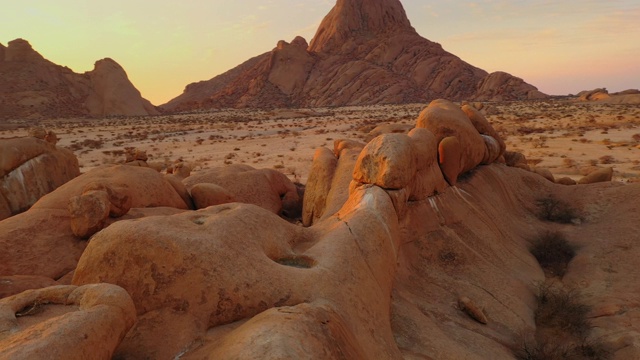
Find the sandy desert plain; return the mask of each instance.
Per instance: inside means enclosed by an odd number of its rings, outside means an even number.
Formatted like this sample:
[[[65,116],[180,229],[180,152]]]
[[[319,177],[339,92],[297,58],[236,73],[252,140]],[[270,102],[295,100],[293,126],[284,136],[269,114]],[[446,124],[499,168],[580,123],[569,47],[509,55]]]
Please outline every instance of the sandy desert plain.
[[[325,146],[331,149],[335,139],[350,139],[366,142],[376,135],[376,127],[387,124],[398,124],[390,132],[406,132],[414,126],[419,112],[429,104],[392,105],[353,106],[330,108],[258,110],[246,109],[229,109],[197,113],[144,117],[115,117],[103,119],[70,119],[10,121],[0,127],[0,138],[26,136],[30,127],[41,126],[56,133],[59,139],[58,145],[73,150],[78,159],[82,173],[102,164],[124,163],[126,150],[134,148],[146,151],[151,166],[163,172],[177,162],[186,162],[194,173],[200,170],[235,163],[247,164],[256,168],[274,168],[285,174],[293,181],[306,183],[315,149]],[[614,167],[614,181],[629,182],[640,182],[640,107],[636,104],[611,104],[592,102],[577,102],[570,98],[559,98],[553,100],[492,103],[482,104],[486,117],[506,142],[508,150],[524,153],[531,168],[548,168],[556,179],[565,176],[576,180],[598,168]]]

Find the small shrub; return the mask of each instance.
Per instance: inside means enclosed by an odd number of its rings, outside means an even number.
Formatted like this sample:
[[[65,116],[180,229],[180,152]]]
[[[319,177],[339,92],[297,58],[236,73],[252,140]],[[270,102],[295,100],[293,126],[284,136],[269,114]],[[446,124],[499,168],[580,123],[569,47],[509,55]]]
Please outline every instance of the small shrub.
[[[520,360],[604,360],[609,359],[610,355],[603,343],[595,341],[584,341],[578,344],[570,344],[572,345],[554,343],[553,339],[546,339],[542,341],[529,340],[522,343],[522,347],[515,352],[515,358]]]
[[[548,285],[541,285],[538,290],[537,299],[538,307],[535,312],[535,319],[538,327],[551,328],[558,329],[577,337],[584,338],[590,330],[591,326],[587,317],[590,307],[582,302],[579,293],[574,290],[565,290],[557,288],[553,288]]]
[[[591,325],[587,317],[590,307],[583,303],[579,293],[574,290],[565,290],[557,288],[553,288],[548,284],[543,283],[538,286],[537,300],[538,306],[535,312],[535,318],[537,331],[535,336],[524,337],[519,346],[514,352],[516,359],[523,360],[558,360],[562,359],[579,360],[607,360],[611,355],[604,343],[596,339],[587,340],[591,329]]]
[[[537,260],[542,268],[548,272],[553,276],[557,276],[561,277],[565,274],[567,266],[575,255],[575,249],[567,240],[565,236],[560,232],[546,232],[533,241],[530,251]]]
[[[539,218],[543,220],[561,223],[571,223],[573,219],[578,217],[575,209],[565,202],[559,200],[550,196],[536,201],[539,209]]]

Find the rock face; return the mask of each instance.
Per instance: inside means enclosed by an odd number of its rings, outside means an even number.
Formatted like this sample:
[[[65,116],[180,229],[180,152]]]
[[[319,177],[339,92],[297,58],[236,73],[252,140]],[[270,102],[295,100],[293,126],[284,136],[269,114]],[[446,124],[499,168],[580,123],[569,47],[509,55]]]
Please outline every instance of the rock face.
[[[601,341],[616,359],[640,358],[640,317],[634,305],[640,302],[640,274],[634,270],[640,250],[636,245],[639,184],[626,185],[609,182],[571,186],[558,185],[532,172],[502,164],[523,164],[523,155],[506,152],[495,130],[477,113],[440,99],[424,110],[409,133],[384,133],[366,144],[348,140],[335,140],[333,149],[321,148],[316,152],[303,203],[303,227],[283,219],[267,205],[227,203],[189,211],[173,182],[147,168],[124,166],[100,168],[77,178],[42,199],[28,211],[0,222],[0,264],[0,279],[24,288],[52,283],[39,275],[75,284],[28,291],[0,301],[0,348],[11,350],[9,358],[40,358],[32,349],[52,348],[49,357],[87,358],[86,348],[94,349],[95,358],[212,359],[391,359],[414,358],[453,359],[514,359],[514,350],[522,348],[522,336],[536,333],[537,286],[546,275],[530,251],[533,239],[560,226],[540,219],[537,205],[542,197],[570,203],[585,221],[561,225],[576,253],[563,278],[552,280],[582,293],[594,329],[581,340],[583,344]],[[183,178],[187,187],[203,201],[235,200],[234,184],[247,194],[274,193],[286,196],[265,173],[243,164]],[[108,220],[87,244],[72,233],[68,200],[76,196],[97,200],[100,216],[120,216],[129,220]],[[178,169],[172,180],[181,179],[189,172]],[[152,209],[134,208],[153,205],[176,206]],[[219,184],[228,175],[229,184]],[[243,184],[242,177],[254,179]]]
[[[24,138],[0,139],[0,220],[27,210],[31,206],[40,198],[80,174],[78,162],[73,153],[66,149],[57,147],[49,142],[33,137]]]
[[[43,289],[32,290],[0,300],[0,346],[2,359],[110,359],[116,347],[136,320],[135,309],[130,297],[122,288],[108,284],[93,284],[80,287],[74,286],[56,286]]]
[[[577,94],[577,101],[594,101],[611,104],[640,104],[640,91],[636,89],[630,89],[623,91],[610,94],[605,88],[598,88],[596,89],[583,91]]]
[[[118,165],[99,167],[73,179],[52,192],[39,199],[28,211],[11,217],[0,222],[0,246],[3,250],[0,254],[0,275],[37,275],[57,279],[74,269],[87,243],[82,240],[118,219],[124,218],[131,208],[141,208],[160,207],[186,211],[189,207],[172,184],[161,174],[149,168]]]
[[[198,208],[203,208],[208,206],[231,202],[239,202],[257,205],[270,211],[291,218],[295,218],[300,215],[302,204],[295,185],[282,173],[273,169],[255,169],[247,165],[235,164],[228,166],[210,169],[188,177],[183,180],[193,199]]]
[[[323,20],[309,46],[299,36],[290,43],[281,40],[272,51],[253,58],[234,69],[210,80],[188,85],[183,94],[161,107],[171,111],[227,107],[277,107],[294,106],[301,107],[423,102],[443,97],[453,100],[473,99],[488,100],[511,100],[538,99],[546,96],[522,80],[502,72],[490,74],[463,61],[456,56],[447,52],[438,44],[421,37],[412,27],[399,0],[338,0],[335,6]]]
[[[158,114],[156,108],[143,98],[128,79],[124,69],[114,61],[108,58],[96,62],[94,69],[83,74],[74,73],[71,69],[54,64],[35,51],[26,40],[17,39],[9,42],[7,47],[0,45],[0,109],[0,119],[87,116],[138,115],[151,115]]]

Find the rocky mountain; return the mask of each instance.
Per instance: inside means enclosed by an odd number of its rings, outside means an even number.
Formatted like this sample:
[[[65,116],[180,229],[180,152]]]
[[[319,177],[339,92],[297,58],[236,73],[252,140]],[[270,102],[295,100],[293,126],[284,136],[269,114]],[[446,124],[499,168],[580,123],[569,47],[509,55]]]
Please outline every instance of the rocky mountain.
[[[140,93],[129,80],[124,69],[113,60],[108,58],[97,61],[93,70],[78,75],[69,68],[57,65],[46,59],[34,49],[26,40],[17,39],[8,43],[7,48],[0,43],[0,119],[87,116],[138,115],[149,115],[158,114],[158,110],[148,101],[143,98]]]
[[[176,111],[203,108],[232,107],[333,106],[370,104],[423,102],[437,98],[446,98],[454,100],[518,100],[543,98],[547,96],[520,79],[503,72],[489,73],[465,62],[456,56],[444,50],[441,45],[421,37],[411,25],[399,0],[339,0],[321,23],[310,45],[302,37],[297,37],[290,43],[281,40],[272,51],[258,56],[227,72],[210,80],[188,85],[183,94],[163,105],[165,109]]]

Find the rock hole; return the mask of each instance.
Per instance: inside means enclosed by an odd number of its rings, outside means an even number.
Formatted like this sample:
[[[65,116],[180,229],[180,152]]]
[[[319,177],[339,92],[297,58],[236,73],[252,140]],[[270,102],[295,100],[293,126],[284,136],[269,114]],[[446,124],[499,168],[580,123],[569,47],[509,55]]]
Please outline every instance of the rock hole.
[[[316,261],[310,257],[302,255],[303,256],[292,255],[294,256],[290,256],[284,257],[274,260],[278,264],[291,267],[307,269],[311,268],[316,265]]]

